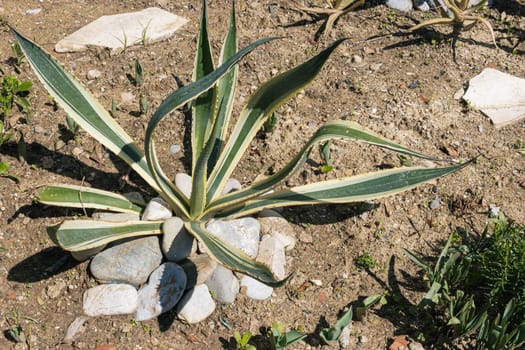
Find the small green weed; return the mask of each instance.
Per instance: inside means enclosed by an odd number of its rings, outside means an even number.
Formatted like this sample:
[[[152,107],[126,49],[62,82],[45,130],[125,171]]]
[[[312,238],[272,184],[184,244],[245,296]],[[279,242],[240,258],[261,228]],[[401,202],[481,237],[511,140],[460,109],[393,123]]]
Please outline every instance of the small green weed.
[[[330,148],[332,143],[331,140],[330,140],[323,143],[319,146],[320,155],[324,165],[320,167],[320,172],[323,173],[327,173],[333,170],[333,167],[331,157]]]
[[[0,114],[4,120],[11,115],[12,107],[16,104],[23,113],[29,115],[31,110],[30,103],[26,98],[33,84],[31,81],[21,81],[17,78],[13,76],[4,76],[1,81],[0,100]]]
[[[364,251],[363,252],[363,253],[355,259],[355,264],[358,268],[366,270],[370,270],[376,267],[377,266],[377,262],[376,261],[368,252]]]
[[[236,342],[238,350],[256,350],[255,346],[249,344],[250,339],[252,338],[252,334],[249,332],[245,332],[241,335],[237,330],[234,334],[234,338]]]

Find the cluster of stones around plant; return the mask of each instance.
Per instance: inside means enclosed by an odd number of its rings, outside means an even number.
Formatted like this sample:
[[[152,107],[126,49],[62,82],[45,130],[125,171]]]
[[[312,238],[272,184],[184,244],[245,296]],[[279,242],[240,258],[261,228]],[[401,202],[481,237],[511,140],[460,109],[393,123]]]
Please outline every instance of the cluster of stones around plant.
[[[121,240],[96,250],[72,253],[75,259],[84,260],[93,256],[90,266],[91,273],[100,284],[87,290],[83,298],[83,311],[88,316],[131,314],[138,321],[148,320],[173,309],[181,320],[191,324],[200,322],[213,313],[217,302],[233,303],[240,291],[251,299],[264,300],[271,297],[274,289],[246,275],[235,273],[218,264],[207,255],[205,247],[199,244],[185,229],[181,219],[172,215],[170,208],[158,197],[149,202],[142,215],[141,220],[164,220],[163,235]],[[285,265],[286,261],[285,252],[294,248],[295,236],[293,227],[275,210],[263,210],[257,219],[250,217],[227,221],[210,221],[207,225],[208,230],[269,267],[278,278],[282,279],[286,277]],[[94,219],[119,222],[140,219],[136,214],[95,213]],[[188,197],[191,192],[191,177],[185,174],[178,174],[175,181],[178,188]],[[230,178],[223,193],[239,189],[241,185],[238,181]]]

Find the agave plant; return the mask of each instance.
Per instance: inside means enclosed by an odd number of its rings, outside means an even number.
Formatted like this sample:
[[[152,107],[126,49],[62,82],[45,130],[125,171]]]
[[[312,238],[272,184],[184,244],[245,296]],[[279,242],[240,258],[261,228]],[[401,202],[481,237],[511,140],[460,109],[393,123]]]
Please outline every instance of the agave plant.
[[[493,43],[496,48],[498,47],[495,38],[494,32],[489,21],[480,16],[470,14],[481,8],[487,4],[487,0],[482,0],[476,5],[469,8],[470,0],[438,0],[438,4],[437,7],[440,13],[441,17],[434,18],[420,23],[408,29],[412,32],[428,26],[440,24],[447,24],[452,25],[459,30],[470,30],[477,22],[484,24],[490,32]]]
[[[261,39],[239,50],[237,48],[235,12],[232,8],[230,25],[222,47],[217,68],[214,63],[208,36],[207,5],[204,0],[195,64],[193,82],[171,93],[152,115],[145,133],[144,151],[140,150],[128,135],[86,89],[54,59],[40,47],[12,29],[13,33],[38,77],[48,91],[77,124],[107,148],[122,159],[148,183],[183,221],[186,229],[204,246],[211,257],[227,268],[244,273],[272,286],[281,285],[286,280],[278,280],[269,268],[206,230],[206,223],[212,219],[228,219],[242,217],[267,208],[323,203],[343,203],[368,200],[394,194],[412,188],[418,184],[458,170],[465,165],[436,168],[399,168],[283,189],[286,180],[304,164],[312,148],[318,143],[333,139],[356,140],[417,157],[430,158],[389,141],[349,121],[331,121],[320,127],[290,162],[271,176],[236,192],[222,195],[222,190],[251,141],[266,120],[280,106],[312,81],[332,53],[343,41],[337,41],[313,58],[267,81],[251,96],[242,110],[228,138],[226,134],[231,117],[237,74],[237,63],[252,50],[277,38]],[[192,193],[187,199],[160,167],[154,144],[155,132],[160,122],[172,111],[192,102],[191,147]],[[131,221],[120,223],[80,219],[66,221],[49,229],[50,237],[64,250],[81,251],[95,248],[122,238],[162,234],[162,221]],[[75,185],[50,185],[38,191],[37,200],[48,205],[100,209],[118,212],[140,213],[146,204],[115,193]]]

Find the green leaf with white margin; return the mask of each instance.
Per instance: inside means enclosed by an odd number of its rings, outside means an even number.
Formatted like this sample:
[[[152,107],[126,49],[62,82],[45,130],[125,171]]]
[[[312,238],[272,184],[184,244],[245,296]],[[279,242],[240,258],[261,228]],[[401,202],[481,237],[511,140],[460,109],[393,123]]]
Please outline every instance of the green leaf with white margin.
[[[196,98],[209,89],[213,87],[218,80],[230,71],[234,65],[238,63],[244,56],[259,46],[270,41],[277,39],[276,37],[267,38],[261,39],[243,48],[214,71],[203,78],[197,81],[182,87],[169,95],[160,105],[151,118],[148,124],[145,135],[145,147],[146,159],[151,170],[151,172],[162,192],[170,197],[164,199],[176,209],[181,203],[186,204],[187,200],[183,194],[172,184],[162,170],[160,166],[156,155],[154,142],[153,138],[155,129],[165,116],[175,109],[180,107]],[[184,205],[185,213],[177,213],[177,215],[184,217],[189,217],[187,205]]]
[[[256,261],[244,252],[221,239],[212,233],[205,229],[205,223],[200,221],[185,222],[186,229],[201,243],[206,247],[208,255],[222,265],[231,270],[236,271],[254,278],[269,286],[276,287],[283,285],[288,278],[280,281],[274,276],[269,267]]]
[[[237,66],[234,66],[230,72],[221,78],[218,82],[219,88],[215,87],[204,95],[202,95],[196,100],[199,100],[213,91],[213,98],[217,97],[214,107],[220,109],[211,111],[211,114],[218,113],[214,120],[210,137],[206,134],[206,141],[197,161],[193,168],[192,189],[190,201],[190,215],[193,217],[200,216],[206,205],[206,198],[207,178],[209,171],[208,166],[213,155],[212,163],[215,164],[216,158],[214,151],[220,150],[221,140],[224,135],[228,117],[230,116],[225,113],[231,113],[231,109],[233,101],[234,88],[232,79],[235,79]],[[231,25],[221,53],[221,63],[226,53],[228,59],[236,53],[235,32],[235,23],[233,23],[233,30]],[[234,22],[234,12],[232,9],[232,19]]]
[[[48,92],[75,122],[99,142],[130,165],[152,188],[158,191],[158,187],[152,176],[142,153],[134,143],[132,139],[118,124],[103,107],[74,76],[69,73],[50,55],[36,44],[23,36],[11,27],[11,31],[14,35],[35,73]]]
[[[353,315],[353,309],[351,306],[336,323],[333,327],[329,328],[323,328],[319,333],[320,338],[324,341],[327,346],[338,340],[344,328],[352,321]]]
[[[191,142],[192,146],[192,176],[195,172],[195,167],[198,159],[207,141],[210,134],[216,110],[216,98],[217,88],[215,87],[202,94],[192,102],[192,108]],[[207,0],[202,0],[202,12],[200,26],[200,30],[197,45],[197,53],[195,59],[194,69],[192,81],[197,81],[215,70],[208,32],[208,21]]]
[[[82,220],[73,220],[71,221],[66,221],[57,226],[48,227],[48,233],[53,242],[65,250],[72,251],[79,251],[86,250],[98,247],[120,239],[126,238],[161,234],[163,221],[130,221],[118,223],[104,221]]]
[[[255,135],[260,129],[269,115],[296,93],[310,83],[319,72],[331,54],[345,39],[337,41],[310,60],[271,79],[265,83],[253,94],[244,108],[224,149],[208,181],[207,203],[208,203],[220,195],[222,188],[228,179]]]
[[[315,204],[329,204],[357,202],[376,199],[392,195],[415,187],[420,184],[457,171],[470,164],[466,163],[460,165],[442,168],[433,168],[407,167],[383,170],[344,178],[325,181],[299,186],[265,195],[249,201],[231,207],[215,216],[219,218],[229,217],[234,218],[248,215],[266,208],[271,208]]]
[[[83,186],[69,185],[48,185],[38,191],[36,199],[39,202],[47,205],[78,208],[89,208],[107,210],[118,212],[140,214],[145,204],[145,202],[133,201],[124,196],[110,192]]]
[[[218,127],[216,135],[213,135],[211,141],[214,142],[212,152],[208,161],[208,172],[211,172],[214,168],[224,143],[232,111],[238,72],[238,66],[234,66],[228,74],[227,74],[218,81],[217,117],[216,115],[215,123]],[[236,21],[235,16],[235,2],[232,2],[231,16],[229,29],[223,45],[219,59],[219,66],[228,59],[232,57],[237,51]]]
[[[310,152],[315,144],[334,139],[349,139],[374,145],[398,152],[426,159],[435,159],[433,158],[411,150],[388,140],[366,129],[354,122],[337,120],[329,122],[320,127],[315,133],[289,163],[273,175],[246,188],[220,197],[209,205],[207,212],[212,212],[217,211],[226,206],[230,206],[236,203],[242,202],[268,191],[282,183],[296,172],[305,162]]]

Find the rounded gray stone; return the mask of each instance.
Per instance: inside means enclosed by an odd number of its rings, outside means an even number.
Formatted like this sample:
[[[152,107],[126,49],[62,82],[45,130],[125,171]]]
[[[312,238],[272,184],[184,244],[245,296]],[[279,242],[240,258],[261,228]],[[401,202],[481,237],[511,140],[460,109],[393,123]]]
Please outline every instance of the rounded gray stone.
[[[205,283],[208,287],[215,299],[220,302],[227,303],[233,303],[239,291],[240,286],[238,279],[234,275],[232,271],[224,267],[219,265]]]
[[[186,276],[183,269],[175,263],[168,262],[158,267],[150,276],[148,283],[141,288],[138,292],[138,304],[134,318],[138,321],[143,321],[151,319],[159,315],[172,309],[177,303],[183,295],[186,285]]]
[[[163,222],[162,250],[167,260],[175,262],[178,262],[186,258],[191,254],[194,238],[187,232],[181,219],[177,217],[172,217]]]
[[[104,284],[89,289],[84,293],[83,300],[83,310],[86,315],[91,316],[113,315],[130,314],[134,313],[137,307],[137,290],[132,286],[128,284]]]
[[[98,281],[103,283],[112,282],[121,282],[128,283],[135,286],[139,286],[145,282],[152,271],[160,265],[162,258],[158,237],[154,236],[141,238],[117,243],[105,250],[95,256],[92,261],[90,267],[91,272]]]

